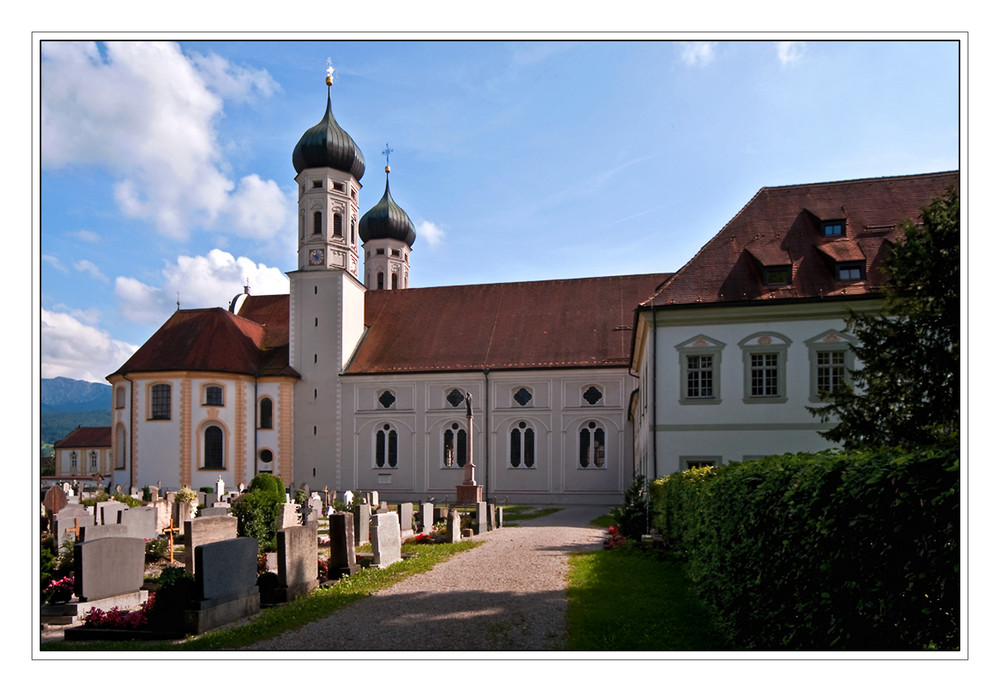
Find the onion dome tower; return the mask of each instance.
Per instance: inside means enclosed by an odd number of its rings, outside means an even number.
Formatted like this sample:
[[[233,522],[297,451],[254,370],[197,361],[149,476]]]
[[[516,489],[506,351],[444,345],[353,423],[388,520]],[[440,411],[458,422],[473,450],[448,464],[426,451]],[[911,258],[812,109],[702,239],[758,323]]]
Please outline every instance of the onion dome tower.
[[[361,218],[359,232],[365,253],[365,284],[367,289],[404,289],[408,287],[409,271],[409,255],[416,237],[414,226],[406,212],[396,204],[390,193],[388,156],[393,151],[387,146],[383,152],[387,159],[385,192],[380,201]]]
[[[305,131],[294,148],[292,158],[299,190],[298,248],[298,269],[306,270],[343,269],[358,277],[358,195],[361,187],[360,180],[365,170],[365,161],[360,149],[348,133],[340,127],[333,114],[331,89],[333,68],[329,67],[327,71],[328,100],[325,114],[319,123]]]

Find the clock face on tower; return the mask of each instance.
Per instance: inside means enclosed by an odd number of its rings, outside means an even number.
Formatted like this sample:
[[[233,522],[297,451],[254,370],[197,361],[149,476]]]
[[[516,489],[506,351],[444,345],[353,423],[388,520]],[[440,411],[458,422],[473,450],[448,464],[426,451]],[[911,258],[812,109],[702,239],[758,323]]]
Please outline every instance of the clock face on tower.
[[[322,249],[314,249],[309,252],[309,265],[321,265],[323,262],[324,254]]]

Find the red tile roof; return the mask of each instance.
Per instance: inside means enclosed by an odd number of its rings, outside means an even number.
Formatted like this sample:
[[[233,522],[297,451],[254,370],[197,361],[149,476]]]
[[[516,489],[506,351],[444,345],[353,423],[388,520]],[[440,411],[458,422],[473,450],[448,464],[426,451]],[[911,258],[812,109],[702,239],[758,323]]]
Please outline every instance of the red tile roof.
[[[652,295],[670,274],[644,275],[377,291],[366,293],[366,335],[346,370],[346,374],[453,371],[622,366],[628,363],[635,305]]]
[[[919,221],[921,208],[959,182],[958,171],[929,174],[764,188],[643,306],[657,306],[754,302],[778,298],[810,298],[873,294],[885,280],[878,268],[890,244],[902,238],[900,223],[905,219]],[[847,261],[865,261],[866,280],[850,282],[836,281],[835,263]],[[761,266],[792,265],[791,284],[783,286],[765,286]],[[827,238],[822,235],[822,220],[847,219],[845,236]]]
[[[244,374],[255,376],[272,375],[298,376],[288,366],[288,295],[258,297],[244,304],[244,312],[272,322],[265,325],[220,308],[176,310],[164,324],[115,374],[166,371],[205,371]]]
[[[62,439],[53,444],[53,448],[88,448],[111,447],[112,439],[111,427],[81,427],[75,429]]]

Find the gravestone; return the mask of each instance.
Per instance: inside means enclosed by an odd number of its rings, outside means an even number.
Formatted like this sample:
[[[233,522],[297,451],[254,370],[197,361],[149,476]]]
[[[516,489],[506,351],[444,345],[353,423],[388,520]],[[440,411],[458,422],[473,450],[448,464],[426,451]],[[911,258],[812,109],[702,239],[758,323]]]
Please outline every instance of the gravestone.
[[[475,534],[481,534],[487,532],[489,528],[488,513],[488,507],[487,502],[480,501],[476,503],[475,524]]]
[[[353,512],[355,531],[355,545],[357,546],[365,544],[369,542],[369,530],[371,514],[371,506],[367,504],[359,504],[353,507]]]
[[[503,528],[504,517],[503,519],[504,507],[502,506],[496,506],[496,528]]]
[[[220,506],[206,507],[199,510],[199,517],[205,517],[226,516],[230,515],[230,508],[228,506]]]
[[[370,530],[373,556],[373,565],[379,568],[385,568],[394,563],[401,560],[401,542],[399,516],[394,512],[376,513],[371,518],[371,526]]]
[[[451,543],[461,542],[461,518],[460,513],[453,509],[449,511],[446,526],[446,542]]]
[[[405,502],[399,504],[398,511],[400,531],[401,539],[405,540],[413,536],[413,504]]]
[[[428,502],[423,502],[420,507],[420,515],[419,519],[421,524],[421,533],[429,534],[432,532],[434,523],[434,507],[432,503]]]
[[[97,522],[103,525],[118,524],[119,513],[127,508],[126,504],[116,501],[107,501],[96,503],[95,515]]]
[[[215,493],[217,497],[221,498],[225,493],[225,482],[220,474],[215,484]]]
[[[447,521],[449,517],[449,507],[434,507],[433,512],[433,523],[435,523],[443,521]]]
[[[345,505],[349,508],[353,507],[354,498],[354,494],[352,491],[348,490],[344,492],[343,499]]]
[[[71,554],[72,546],[64,546],[68,537],[75,543],[79,536],[67,531],[74,531],[80,528],[95,525],[94,515],[81,505],[69,504],[60,511],[55,517],[55,529],[54,538],[61,554]]]
[[[294,503],[286,503],[282,505],[282,513],[279,520],[279,529],[300,525],[299,519],[298,505]]]
[[[106,538],[138,537],[139,536],[129,534],[127,526],[119,524],[113,524],[105,525],[96,524],[85,526],[81,525],[80,542]]]
[[[74,559],[75,577],[74,592],[81,601],[92,601],[139,591],[143,583],[145,556],[145,542],[142,538],[120,537],[108,537],[78,543],[75,547]]]
[[[366,503],[372,506],[377,506],[379,503],[379,494],[377,490],[365,492],[365,497]]]
[[[360,568],[356,562],[354,528],[354,515],[350,512],[334,512],[329,517],[329,525],[330,547],[331,554],[328,567],[328,573],[331,580],[334,576],[341,577],[356,573]]]
[[[68,505],[68,501],[66,493],[60,485],[55,485],[47,490],[42,503],[47,511],[47,516],[53,516],[57,514]]]
[[[257,559],[258,543],[254,538],[238,537],[196,546],[194,555],[195,567],[195,598],[184,613],[185,629],[188,633],[199,634],[245,617],[253,616],[260,611],[260,596],[257,584]]]
[[[185,566],[186,572],[197,575],[194,556],[198,547],[204,545],[237,537],[237,518],[232,516],[211,516],[202,518],[197,518],[186,521],[184,525]]]
[[[159,534],[157,526],[157,512],[155,507],[144,506],[127,509],[119,513],[119,524],[127,527],[129,536],[152,540],[157,538]]]
[[[290,527],[277,531],[278,585],[276,593],[279,602],[287,602],[307,593],[318,586],[318,560],[316,523],[312,522],[304,525]]]

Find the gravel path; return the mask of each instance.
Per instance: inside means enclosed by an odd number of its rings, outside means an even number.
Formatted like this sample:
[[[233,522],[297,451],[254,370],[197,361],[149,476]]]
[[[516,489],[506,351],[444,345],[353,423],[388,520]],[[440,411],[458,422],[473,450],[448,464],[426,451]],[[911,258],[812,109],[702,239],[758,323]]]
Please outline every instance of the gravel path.
[[[346,651],[454,651],[559,650],[564,645],[566,604],[565,589],[569,553],[600,548],[604,531],[589,525],[590,520],[602,514],[602,507],[572,506],[547,516],[471,538],[484,544],[456,555],[425,573],[411,577],[322,619],[252,646],[248,650],[298,651],[313,650]]]

